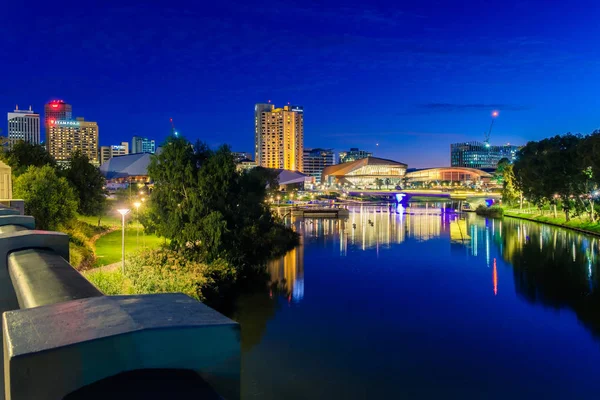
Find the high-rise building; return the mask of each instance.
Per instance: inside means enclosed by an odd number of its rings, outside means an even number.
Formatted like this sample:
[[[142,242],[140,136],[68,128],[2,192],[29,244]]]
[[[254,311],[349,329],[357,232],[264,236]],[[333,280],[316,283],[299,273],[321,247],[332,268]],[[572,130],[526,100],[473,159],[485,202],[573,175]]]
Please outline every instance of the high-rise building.
[[[74,151],[78,150],[83,154],[87,156],[92,163],[98,165],[98,137],[99,131],[97,122],[85,121],[83,117],[72,120],[49,119],[49,124],[46,129],[46,146],[49,153],[57,162],[61,163],[68,162]]]
[[[36,145],[40,143],[40,115],[33,112],[30,105],[29,110],[19,110],[18,104],[13,112],[8,112],[8,134],[7,132],[8,143],[11,148],[14,143],[20,140]]]
[[[339,162],[341,163],[350,162],[369,157],[373,156],[373,154],[364,150],[360,150],[359,148],[350,148],[350,151],[344,151],[339,153]]]
[[[137,136],[133,136],[132,140],[131,149],[131,154],[144,153],[149,153],[154,154],[156,150],[155,141],[150,139]]]
[[[255,158],[258,166],[269,168],[282,169],[303,172],[303,107],[287,105],[282,108],[277,108],[272,104],[263,104],[255,104]]]
[[[320,183],[322,172],[324,168],[335,164],[335,155],[332,149],[327,149],[315,148],[313,149],[304,149],[303,160],[304,173],[314,177],[316,183]]]
[[[101,165],[113,157],[118,156],[125,155],[129,154],[129,142],[121,142],[121,144],[119,145],[105,146],[101,146],[99,152],[99,161]]]
[[[62,100],[53,100],[46,104],[44,108],[45,117],[44,124],[46,129],[51,120],[72,120],[72,106],[66,103]]]
[[[485,168],[495,169],[502,158],[508,158],[511,162],[515,160],[516,154],[520,146],[508,145],[498,146],[490,145],[486,143],[473,141],[474,142],[467,142],[451,144],[451,166],[456,167]]]
[[[45,114],[44,116],[46,137],[46,147],[48,152],[57,162],[62,163],[68,162],[74,152],[78,151],[87,156],[91,163],[98,165],[98,142],[99,130],[97,122],[86,121],[81,116],[73,120],[72,113],[72,106],[62,100],[52,100],[44,106]]]

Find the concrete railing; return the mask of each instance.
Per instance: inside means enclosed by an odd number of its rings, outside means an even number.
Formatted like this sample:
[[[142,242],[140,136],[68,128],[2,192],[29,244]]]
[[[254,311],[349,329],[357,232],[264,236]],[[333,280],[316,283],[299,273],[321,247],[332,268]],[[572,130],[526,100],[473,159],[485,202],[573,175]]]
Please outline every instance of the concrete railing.
[[[34,399],[83,399],[102,394],[103,398],[115,397],[110,394],[135,391],[135,398],[216,398],[240,398],[240,329],[238,324],[199,302],[183,294],[168,294],[121,296],[105,296],[69,264],[69,237],[63,233],[34,230],[33,217],[3,214],[0,208],[0,306],[2,313],[3,369],[2,392],[7,400]]]

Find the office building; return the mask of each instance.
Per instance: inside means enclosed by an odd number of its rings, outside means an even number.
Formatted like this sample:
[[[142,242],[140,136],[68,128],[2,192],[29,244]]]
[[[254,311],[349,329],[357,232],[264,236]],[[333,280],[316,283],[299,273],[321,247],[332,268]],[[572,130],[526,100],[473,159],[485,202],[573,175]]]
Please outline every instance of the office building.
[[[29,110],[19,110],[18,105],[14,111],[8,113],[8,130],[7,135],[9,147],[12,147],[17,141],[22,140],[28,143],[35,144],[40,144],[40,115],[32,111],[31,106],[30,105]]]
[[[120,156],[129,154],[129,142],[121,142],[121,144],[119,145],[105,146],[101,146],[99,152],[99,161],[100,165],[104,164],[108,160],[116,156]]]
[[[150,139],[137,136],[133,136],[132,140],[131,149],[131,154],[143,153],[147,153],[154,154],[156,150],[155,141]]]
[[[303,162],[304,173],[314,177],[316,183],[320,183],[322,172],[324,168],[335,164],[335,155],[332,149],[312,148],[314,149],[304,149]]]
[[[473,141],[474,142],[468,142],[451,144],[451,167],[457,167],[482,168],[493,169],[497,168],[498,162],[503,158],[508,158],[511,162],[515,160],[516,154],[520,146],[508,145],[498,146],[490,145],[486,143]]]
[[[367,157],[354,161],[335,165],[327,167],[323,170],[322,175],[321,182],[331,185],[347,186],[357,188],[377,188],[377,182],[381,182],[389,187],[394,187],[401,184],[406,172],[407,164],[391,160],[372,157]]]
[[[277,108],[272,104],[255,104],[255,160],[258,166],[267,168],[282,169],[303,172],[303,107],[287,105],[282,108]]]
[[[46,129],[52,120],[72,120],[72,106],[66,103],[62,100],[53,100],[45,105],[44,110],[45,116],[44,125]]]
[[[74,151],[78,150],[83,154],[87,156],[91,163],[98,165],[98,139],[99,131],[97,123],[88,121],[78,117],[76,120],[61,120],[49,119],[49,124],[46,128],[46,144],[47,150],[54,159],[60,163],[68,162]]]
[[[361,150],[357,148],[350,148],[350,150],[348,151],[344,151],[339,153],[339,162],[341,163],[350,162],[369,157],[371,157],[373,154],[364,150]]]
[[[251,153],[245,152],[232,152],[233,157],[236,164],[241,162],[244,161],[252,161],[253,159],[253,157]]]

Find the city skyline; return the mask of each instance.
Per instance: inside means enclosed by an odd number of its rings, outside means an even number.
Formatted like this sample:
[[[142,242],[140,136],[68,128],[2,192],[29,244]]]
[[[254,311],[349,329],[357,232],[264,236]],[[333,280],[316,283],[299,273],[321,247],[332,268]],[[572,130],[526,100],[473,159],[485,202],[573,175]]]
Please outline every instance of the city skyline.
[[[341,8],[330,4],[317,7],[311,3],[276,5],[252,5],[236,1],[226,6],[221,4],[150,7],[107,5],[100,9],[86,3],[75,9],[44,4],[32,8],[20,3],[8,3],[6,12],[14,16],[25,10],[32,23],[23,25],[12,19],[0,27],[7,54],[20,54],[20,58],[8,58],[0,67],[0,76],[7,77],[0,92],[0,107],[8,113],[16,104],[31,105],[35,111],[55,97],[77,105],[78,113],[102,124],[101,146],[117,143],[134,135],[156,138],[158,145],[170,134],[170,117],[180,133],[192,140],[202,139],[212,146],[227,143],[236,151],[253,151],[253,104],[262,102],[302,104],[306,111],[304,146],[342,150],[353,146],[373,152],[375,156],[397,160],[415,167],[450,164],[449,147],[451,143],[483,140],[493,109],[500,111],[490,142],[496,145],[519,144],[566,132],[588,133],[599,127],[594,95],[600,87],[597,77],[599,56],[594,50],[598,33],[588,31],[596,19],[595,7],[547,7],[545,1],[507,2],[497,7],[470,1],[462,13],[453,12],[455,4],[437,3],[366,5],[352,1]],[[57,27],[54,21],[76,21],[85,16],[90,28],[67,22]],[[284,23],[279,17],[285,8],[296,17]],[[69,69],[64,69],[64,54],[70,55]],[[262,21],[260,27],[245,22],[258,18]],[[55,41],[57,31],[69,40]],[[295,43],[287,48],[278,48],[280,42]],[[264,51],[271,45],[277,51]]]

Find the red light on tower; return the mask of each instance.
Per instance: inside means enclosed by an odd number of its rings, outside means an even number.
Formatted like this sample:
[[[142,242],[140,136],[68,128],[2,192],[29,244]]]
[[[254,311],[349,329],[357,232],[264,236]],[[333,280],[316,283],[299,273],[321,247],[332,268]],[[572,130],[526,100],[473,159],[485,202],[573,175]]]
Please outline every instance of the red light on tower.
[[[499,114],[499,112],[497,111],[493,111],[492,113],[492,117],[497,117]]]
[[[57,108],[58,106],[58,104],[54,103],[50,105],[54,108]]]

